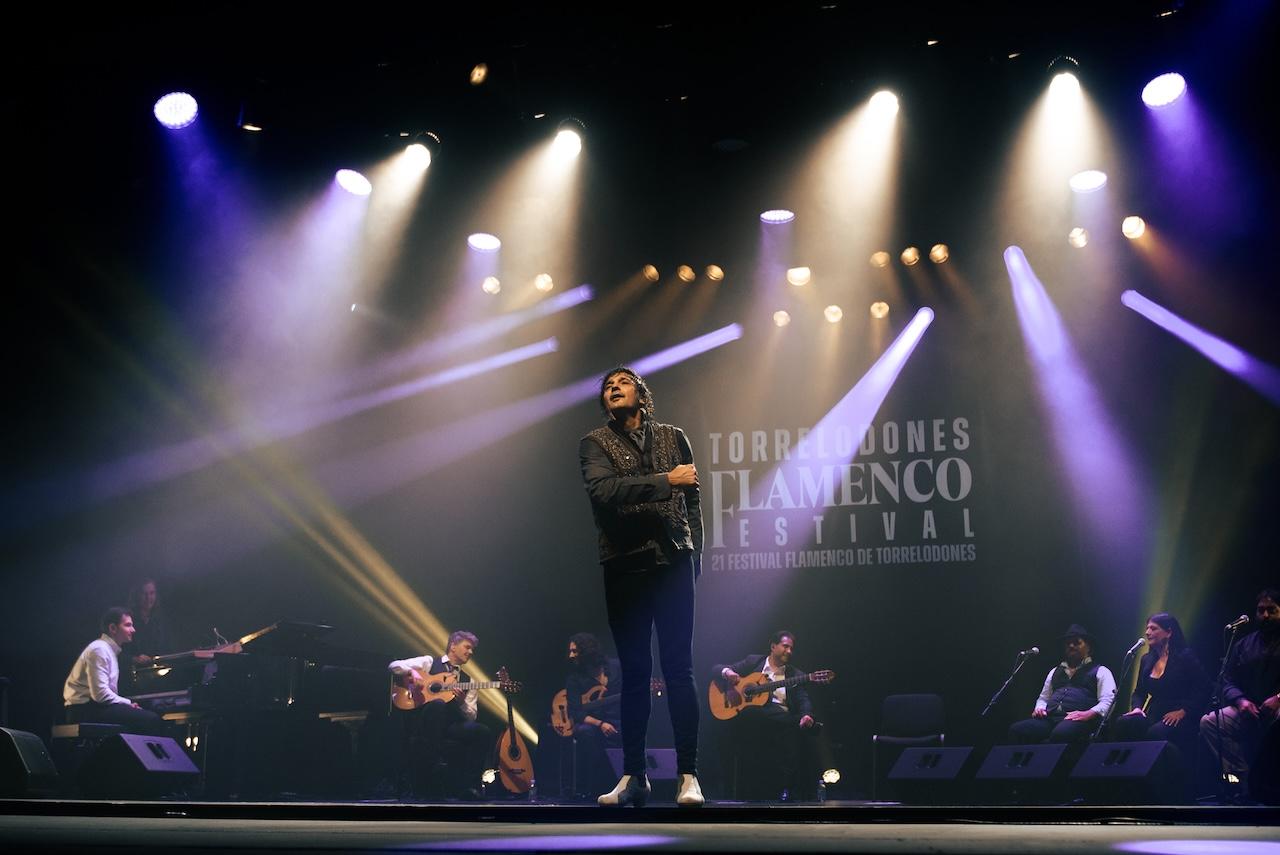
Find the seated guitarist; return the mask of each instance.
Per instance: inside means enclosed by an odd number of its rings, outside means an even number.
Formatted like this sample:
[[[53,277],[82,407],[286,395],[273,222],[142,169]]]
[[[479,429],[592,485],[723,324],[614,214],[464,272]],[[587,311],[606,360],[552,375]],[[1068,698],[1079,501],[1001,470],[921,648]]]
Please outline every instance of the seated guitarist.
[[[489,728],[477,721],[478,691],[453,688],[455,699],[449,702],[436,701],[427,703],[417,709],[399,712],[404,717],[409,759],[413,770],[410,777],[416,794],[424,794],[430,774],[436,764],[443,760],[450,765],[449,793],[465,800],[478,800],[481,775],[493,748],[493,735]],[[470,682],[462,668],[471,658],[478,644],[477,635],[459,629],[449,636],[445,655],[436,660],[430,655],[392,661],[388,667],[398,680],[409,686],[420,684],[414,673],[427,676],[456,671],[457,682]],[[445,757],[445,742],[455,743],[457,748]]]
[[[740,778],[751,779],[751,768],[746,765],[749,756],[754,764],[760,758],[781,772],[781,801],[790,801],[796,792],[797,774],[801,766],[801,735],[815,733],[811,699],[803,683],[789,687],[781,686],[774,690],[768,702],[761,706],[747,706],[735,717],[738,739],[735,748],[741,755],[738,770]],[[714,679],[726,689],[738,684],[743,675],[762,672],[768,681],[788,679],[803,675],[801,671],[790,664],[794,645],[794,634],[787,630],[781,630],[771,635],[769,655],[752,654],[732,665],[717,665]],[[748,791],[759,789],[747,786]],[[753,798],[759,793],[751,792]],[[778,793],[776,786],[771,791]]]
[[[579,793],[595,793],[609,790],[615,778],[607,759],[606,748],[621,747],[620,721],[621,671],[618,659],[604,657],[598,638],[589,633],[578,633],[570,638],[568,650],[569,671],[565,683],[568,713],[574,724],[576,775],[576,787]],[[584,711],[584,702],[590,707]]]

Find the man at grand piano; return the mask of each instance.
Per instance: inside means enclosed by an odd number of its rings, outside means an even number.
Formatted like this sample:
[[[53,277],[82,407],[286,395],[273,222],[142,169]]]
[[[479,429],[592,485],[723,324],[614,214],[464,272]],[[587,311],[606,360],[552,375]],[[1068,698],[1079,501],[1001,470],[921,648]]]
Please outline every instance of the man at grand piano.
[[[119,695],[119,658],[122,648],[132,640],[135,631],[132,616],[125,607],[112,607],[105,612],[100,622],[102,635],[83,650],[72,667],[65,681],[63,693],[66,722],[71,723],[97,722],[121,725],[126,732],[160,735],[165,727],[160,716]]]
[[[481,774],[494,743],[491,729],[478,721],[478,691],[474,688],[463,690],[453,687],[455,698],[452,702],[433,701],[413,710],[399,711],[404,720],[412,772],[410,777],[416,792],[420,794],[426,791],[429,773],[441,758],[458,766],[450,769],[452,795],[468,800],[478,799]],[[449,636],[444,655],[438,659],[428,654],[392,662],[387,666],[397,681],[411,687],[421,686],[425,677],[446,673],[454,673],[458,682],[470,682],[462,668],[471,659],[478,644],[477,635],[464,630],[456,630]],[[459,748],[455,757],[444,757],[442,751],[446,741],[455,742]]]

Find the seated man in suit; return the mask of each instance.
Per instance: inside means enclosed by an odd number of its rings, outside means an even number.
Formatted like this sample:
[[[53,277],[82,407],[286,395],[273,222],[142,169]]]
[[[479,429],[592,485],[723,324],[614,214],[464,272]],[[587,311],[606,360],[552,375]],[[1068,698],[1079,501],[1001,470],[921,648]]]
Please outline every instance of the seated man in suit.
[[[479,691],[454,688],[455,699],[448,702],[441,700],[429,702],[416,709],[400,713],[405,718],[409,760],[414,770],[415,790],[421,793],[431,770],[442,759],[450,764],[452,794],[469,801],[480,799],[480,777],[495,744],[490,729],[477,721]],[[461,668],[471,659],[478,642],[477,635],[460,629],[449,636],[445,654],[437,660],[429,654],[390,662],[388,668],[398,680],[409,686],[421,684],[419,678],[449,672],[457,672],[457,682],[470,682]],[[460,747],[456,757],[442,757],[442,747],[446,740],[456,743]]]
[[[1030,718],[1015,723],[1009,728],[1008,741],[1014,744],[1087,742],[1114,702],[1116,694],[1116,684],[1110,669],[1091,660],[1093,637],[1084,627],[1073,623],[1062,637],[1064,648],[1064,660],[1048,673]]]
[[[747,706],[735,718],[740,777],[749,777],[747,766],[761,760],[781,773],[781,787],[772,790],[783,801],[789,801],[796,792],[797,784],[809,784],[808,777],[800,782],[798,775],[806,766],[801,759],[801,736],[815,733],[811,699],[802,683],[789,687],[777,687],[763,706]],[[736,686],[744,675],[763,672],[769,682],[802,676],[802,672],[790,664],[794,647],[794,632],[781,630],[771,636],[769,654],[752,654],[731,665],[716,665],[714,679],[725,688]],[[748,786],[746,790],[752,796],[758,795],[760,788]]]

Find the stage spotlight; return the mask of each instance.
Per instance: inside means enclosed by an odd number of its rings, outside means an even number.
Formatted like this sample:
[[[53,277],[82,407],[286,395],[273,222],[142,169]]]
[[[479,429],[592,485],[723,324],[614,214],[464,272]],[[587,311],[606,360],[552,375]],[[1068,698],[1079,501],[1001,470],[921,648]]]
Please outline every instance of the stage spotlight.
[[[782,224],[792,222],[795,218],[795,213],[789,210],[783,209],[773,209],[764,211],[760,215],[760,220],[767,224]]]
[[[783,327],[787,325],[791,322],[791,318],[788,312],[784,310],[778,310],[772,315],[774,324],[778,327]]]
[[[870,258],[870,262],[872,266],[882,269],[888,267],[891,261],[891,255],[886,251],[881,250],[872,254]]]
[[[237,119],[237,126],[243,130],[251,132],[260,132],[264,129],[262,123],[259,121],[260,117],[252,105],[247,102],[242,102]]]
[[[656,266],[650,264],[644,266],[642,270],[642,274],[645,279],[651,283],[655,283],[659,281],[660,275]]]
[[[497,236],[487,233],[474,233],[468,237],[467,241],[469,246],[476,251],[485,252],[490,252],[497,251],[501,246],[501,241]]]
[[[488,72],[488,65],[482,62],[476,64],[471,71],[470,76],[470,81],[471,85],[476,86],[482,85],[486,81]]]
[[[1069,186],[1076,193],[1088,193],[1096,191],[1105,186],[1107,182],[1107,175],[1103,171],[1090,169],[1079,172],[1069,178]]]
[[[870,100],[870,106],[873,113],[884,118],[892,117],[899,112],[899,100],[895,94],[886,90],[882,90],[875,93]]]
[[[721,267],[713,264],[708,266],[705,271],[705,274],[710,281],[722,281],[725,277],[725,273]]]
[[[694,281],[697,276],[691,267],[687,265],[680,265],[677,270],[677,276],[682,282],[690,283]]]
[[[357,171],[349,169],[340,169],[335,174],[335,180],[342,189],[349,193],[359,196],[368,196],[372,190],[372,185],[366,177]]]
[[[401,133],[400,137],[411,137],[404,150],[405,162],[413,168],[424,171],[429,167],[441,148],[441,139],[435,132],[425,131],[413,134]]]
[[[585,131],[585,125],[579,120],[572,118],[567,118],[559,124],[556,136],[553,145],[553,151],[558,159],[565,160],[572,160],[580,154],[583,144],[583,135]]]
[[[554,282],[552,276],[546,273],[541,273],[536,276],[534,282],[534,287],[540,292],[546,293],[551,291],[554,286]]]
[[[425,171],[431,165],[431,154],[426,146],[417,142],[408,144],[404,151],[404,159],[406,164],[413,169],[420,171]]]
[[[154,104],[153,113],[156,119],[165,127],[172,130],[182,129],[192,124],[198,116],[198,105],[195,98],[186,92],[173,92],[162,97]]]
[[[1145,233],[1146,227],[1145,222],[1140,216],[1132,215],[1124,218],[1122,222],[1122,232],[1124,236],[1132,240],[1140,237]]]
[[[1068,235],[1068,241],[1071,246],[1077,248],[1084,248],[1088,243],[1088,231],[1081,227],[1072,228]]]
[[[786,279],[791,285],[799,287],[808,284],[811,280],[811,269],[808,267],[795,267],[787,270],[786,275]]]
[[[913,246],[910,246],[903,250],[900,257],[903,263],[907,266],[913,266],[919,262],[921,256],[919,249]]]
[[[883,301],[878,301],[871,304],[869,312],[872,318],[877,319],[883,319],[888,316],[890,309],[889,305]]]
[[[949,249],[946,244],[939,243],[932,246],[928,256],[935,264],[942,264],[949,260]]]
[[[501,289],[500,280],[494,276],[488,276],[483,281],[481,287],[484,292],[491,295],[495,295],[499,293]]]
[[[1170,105],[1179,99],[1186,92],[1186,81],[1179,73],[1169,72],[1158,76],[1150,81],[1143,89],[1141,96],[1144,103],[1151,108],[1159,108]]]
[[[827,785],[832,785],[838,783],[841,779],[841,773],[836,768],[831,768],[824,771],[821,776],[822,782]]]
[[[834,324],[839,322],[843,316],[843,311],[838,305],[829,305],[824,310],[824,316],[828,322]]]

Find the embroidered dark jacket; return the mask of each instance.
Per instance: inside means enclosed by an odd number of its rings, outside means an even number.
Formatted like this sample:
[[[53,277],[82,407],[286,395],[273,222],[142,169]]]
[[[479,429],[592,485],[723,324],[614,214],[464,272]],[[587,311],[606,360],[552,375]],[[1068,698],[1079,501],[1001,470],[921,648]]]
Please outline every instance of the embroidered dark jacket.
[[[603,565],[651,560],[666,564],[680,552],[693,552],[695,570],[699,570],[703,536],[698,487],[672,488],[665,474],[679,465],[693,463],[692,447],[681,428],[645,420],[645,448],[640,448],[611,422],[583,437],[579,447],[581,470],[598,531],[599,558]]]

